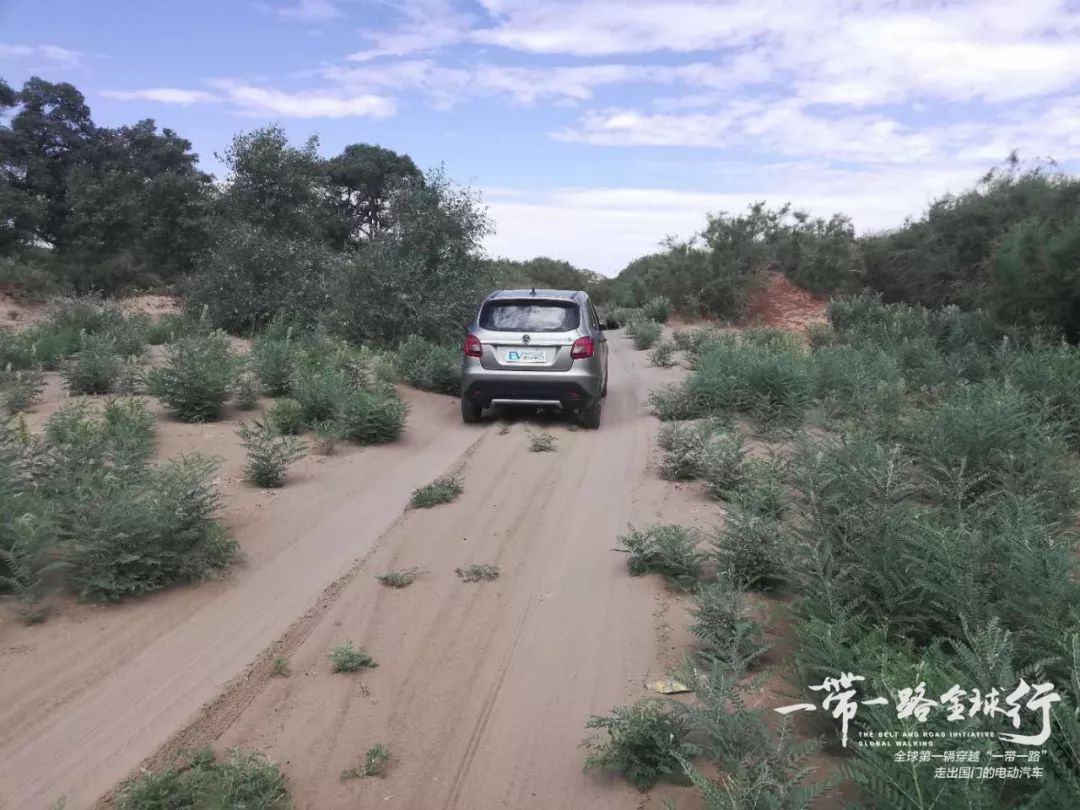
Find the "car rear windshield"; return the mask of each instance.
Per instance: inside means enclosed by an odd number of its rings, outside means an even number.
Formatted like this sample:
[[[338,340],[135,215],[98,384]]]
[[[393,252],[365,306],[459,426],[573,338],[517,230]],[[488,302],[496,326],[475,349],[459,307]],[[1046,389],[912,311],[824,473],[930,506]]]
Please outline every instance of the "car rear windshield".
[[[547,332],[571,331],[579,327],[579,307],[573,302],[529,301],[489,301],[482,308],[479,320],[480,325],[483,329],[495,331]]]

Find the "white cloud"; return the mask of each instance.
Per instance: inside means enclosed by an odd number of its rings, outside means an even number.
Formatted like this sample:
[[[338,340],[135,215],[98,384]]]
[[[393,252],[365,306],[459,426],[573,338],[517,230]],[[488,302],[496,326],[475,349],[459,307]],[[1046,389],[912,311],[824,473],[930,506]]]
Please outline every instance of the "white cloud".
[[[289,5],[272,8],[273,13],[280,18],[288,20],[296,20],[311,23],[325,22],[339,17],[343,14],[334,0],[299,0]]]
[[[460,11],[451,0],[406,0],[386,7],[392,8],[403,16],[403,20],[395,27],[387,31],[363,30],[363,36],[371,42],[371,46],[348,56],[351,61],[363,62],[387,56],[403,56],[430,51],[462,41],[477,21],[474,15]]]
[[[776,207],[788,201],[821,217],[837,212],[850,214],[859,230],[865,232],[898,226],[906,216],[920,214],[932,199],[948,191],[958,191],[971,185],[981,172],[944,165],[921,168],[881,167],[868,171],[835,170],[813,164],[784,163],[767,166],[750,165],[717,167],[718,178],[736,175],[755,182],[750,190],[730,193],[706,193],[667,189],[623,188],[565,188],[541,192],[486,188],[483,195],[498,228],[486,246],[493,255],[524,259],[546,254],[612,276],[635,258],[657,250],[665,236],[689,237],[705,225],[707,212],[738,211],[761,199]]]
[[[186,106],[207,103],[229,103],[239,114],[255,117],[310,118],[347,118],[351,117],[386,118],[396,114],[396,105],[393,99],[384,96],[369,94],[332,93],[316,91],[289,92],[232,80],[216,80],[209,83],[217,92],[172,88],[154,88],[128,91],[108,90],[102,92],[102,96],[123,101],[145,101]]]
[[[553,133],[556,140],[606,146],[659,146],[732,148],[747,154],[782,155],[869,164],[921,164],[951,157],[964,162],[998,162],[1015,149],[1026,155],[1052,156],[1062,161],[1080,159],[1080,95],[1042,103],[1023,104],[990,120],[914,127],[879,113],[815,114],[807,111],[799,99],[732,101],[716,112],[694,113],[609,110],[588,112],[578,124]]]
[[[85,53],[50,44],[32,46],[17,44],[8,44],[0,43],[0,58],[9,59],[39,59],[53,67],[73,69],[82,66]]]
[[[186,106],[199,103],[212,103],[222,100],[210,92],[172,88],[149,88],[135,91],[125,91],[105,90],[100,92],[103,97],[121,101],[149,101],[159,103]]]

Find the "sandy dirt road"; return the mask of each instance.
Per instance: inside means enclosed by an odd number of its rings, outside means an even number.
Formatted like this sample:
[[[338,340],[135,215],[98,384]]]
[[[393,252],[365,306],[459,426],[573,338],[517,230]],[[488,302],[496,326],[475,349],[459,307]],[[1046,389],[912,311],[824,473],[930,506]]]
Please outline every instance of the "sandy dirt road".
[[[649,468],[657,425],[647,406],[648,389],[680,372],[651,368],[617,331],[611,334],[611,386],[600,431],[573,430],[565,422],[512,418],[479,426],[461,425],[453,399],[410,392],[410,426],[402,443],[355,452],[323,469],[309,469],[279,495],[237,514],[233,528],[247,562],[225,579],[106,609],[83,607],[37,628],[0,627],[0,808],[47,808],[64,796],[69,810],[91,806],[143,760],[191,744],[256,747],[284,765],[297,808],[329,808],[383,805],[407,808],[660,808],[663,797],[675,797],[684,808],[695,806],[687,790],[669,786],[644,796],[609,776],[581,773],[585,719],[645,696],[644,681],[666,675],[686,650],[685,620],[657,580],[629,578],[623,555],[611,551],[627,524],[667,520],[707,524],[717,511],[691,491],[659,480]],[[466,491],[456,502],[429,510],[405,510],[410,491],[447,471],[459,471]],[[338,775],[377,741],[390,745],[394,757],[385,778],[341,782]],[[331,674],[327,649],[348,640],[369,651],[379,668],[352,675]],[[400,592],[380,586],[374,574],[413,566],[429,572]],[[494,583],[464,584],[453,569],[472,563],[495,563],[503,574]],[[529,453],[527,432],[544,428],[558,437],[556,453]],[[270,660],[288,657],[291,676],[270,678]]]

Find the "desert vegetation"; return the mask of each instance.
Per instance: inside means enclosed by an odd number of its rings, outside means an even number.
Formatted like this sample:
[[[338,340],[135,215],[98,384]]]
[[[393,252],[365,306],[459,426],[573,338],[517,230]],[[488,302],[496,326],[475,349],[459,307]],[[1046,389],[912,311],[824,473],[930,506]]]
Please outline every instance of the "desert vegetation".
[[[691,594],[695,648],[682,675],[695,693],[695,702],[621,709],[588,725],[605,730],[585,765],[614,767],[640,786],[672,771],[699,787],[707,807],[802,806],[844,778],[874,807],[903,808],[940,806],[1023,807],[1059,806],[1077,795],[1080,741],[1076,718],[1080,623],[1073,530],[1078,504],[1076,413],[1069,403],[1079,370],[1076,351],[1040,330],[1007,331],[985,312],[884,302],[880,296],[864,293],[832,300],[829,328],[815,330],[809,346],[786,334],[764,330],[712,335],[684,346],[692,371],[684,382],[654,392],[653,405],[660,419],[661,475],[678,480],[703,480],[709,496],[725,501],[724,523],[705,536],[681,526],[655,525],[623,536],[631,574],[658,573]],[[767,613],[791,623],[793,664],[785,672],[797,697],[821,702],[809,687],[846,671],[865,677],[858,694],[888,699],[887,711],[858,710],[848,736],[861,732],[985,731],[982,737],[944,743],[944,750],[977,748],[986,762],[1011,746],[999,739],[1001,720],[975,712],[954,723],[937,711],[918,719],[898,716],[894,705],[919,684],[936,705],[954,684],[1011,691],[1020,681],[1053,684],[1063,703],[1053,716],[1045,781],[935,780],[934,769],[907,766],[865,745],[840,750],[842,768],[832,776],[813,775],[806,758],[821,745],[744,701],[768,648],[762,614],[749,606],[777,591],[788,595]],[[704,761],[735,778],[712,779],[699,764]],[[772,455],[745,453],[751,440]],[[832,723],[816,723],[823,736]]]

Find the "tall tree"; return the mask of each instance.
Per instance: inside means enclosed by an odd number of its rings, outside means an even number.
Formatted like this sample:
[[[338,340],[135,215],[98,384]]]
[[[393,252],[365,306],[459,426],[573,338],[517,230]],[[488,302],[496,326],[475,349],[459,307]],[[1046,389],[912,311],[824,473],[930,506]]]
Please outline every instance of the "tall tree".
[[[389,223],[387,204],[393,189],[404,181],[419,182],[424,177],[410,157],[379,146],[363,143],[348,145],[342,153],[327,162],[331,206],[335,212],[331,227],[331,239],[340,246],[356,245],[371,238]]]

